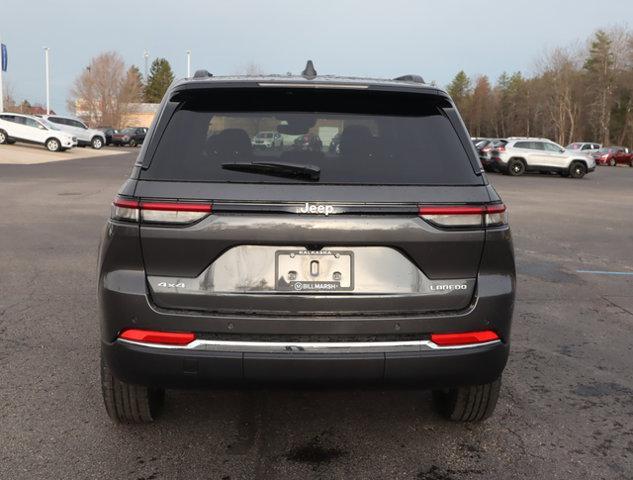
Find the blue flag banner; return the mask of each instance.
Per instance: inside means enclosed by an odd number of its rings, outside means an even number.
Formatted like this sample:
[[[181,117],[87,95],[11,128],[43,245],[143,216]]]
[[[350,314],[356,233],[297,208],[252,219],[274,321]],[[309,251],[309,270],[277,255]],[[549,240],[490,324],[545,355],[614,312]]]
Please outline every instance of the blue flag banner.
[[[7,48],[5,44],[1,44],[0,46],[1,54],[1,67],[2,71],[6,72],[7,71],[8,59]]]

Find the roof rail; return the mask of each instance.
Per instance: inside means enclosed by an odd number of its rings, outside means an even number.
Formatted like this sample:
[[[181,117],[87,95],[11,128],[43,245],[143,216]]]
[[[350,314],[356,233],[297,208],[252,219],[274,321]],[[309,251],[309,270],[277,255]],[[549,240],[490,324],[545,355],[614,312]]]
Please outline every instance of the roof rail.
[[[204,69],[199,69],[201,70],[196,70],[193,76],[193,78],[206,78],[214,76],[211,73]]]
[[[393,79],[393,80],[398,81],[406,81],[411,82],[420,83],[424,84],[425,82],[422,76],[414,74],[409,74],[401,76],[400,76]]]

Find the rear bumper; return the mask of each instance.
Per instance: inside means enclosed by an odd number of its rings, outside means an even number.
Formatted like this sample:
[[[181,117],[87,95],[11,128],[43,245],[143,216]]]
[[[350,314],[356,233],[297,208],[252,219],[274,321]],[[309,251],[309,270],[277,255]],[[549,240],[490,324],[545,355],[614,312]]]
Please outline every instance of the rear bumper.
[[[326,315],[289,306],[287,313],[167,309],[156,306],[149,290],[138,239],[139,227],[135,225],[119,225],[109,222],[100,252],[99,297],[101,338],[104,353],[117,377],[130,383],[166,386],[198,386],[239,381],[295,381],[303,380],[332,382],[371,381],[411,382],[418,385],[439,386],[486,383],[501,375],[507,359],[515,291],[515,275],[511,236],[508,228],[488,229],[471,305],[457,310],[409,312],[379,312],[371,308],[364,308],[360,300],[356,312],[335,310]],[[502,342],[463,349],[447,350],[394,351],[336,352],[309,353],[304,351],[272,352],[250,351],[167,349],[125,343],[116,340],[124,329],[141,329],[195,333],[198,338],[270,339],[277,336],[290,336],[298,339],[319,337],[333,342],[381,339],[427,339],[433,334],[493,330]]]
[[[103,353],[116,377],[129,383],[170,388],[203,387],[249,382],[282,383],[386,383],[409,384],[425,388],[441,388],[461,385],[489,383],[500,376],[506,364],[509,348],[506,343],[496,342],[465,348],[418,351],[346,353],[313,353],[297,352],[271,353],[191,350],[184,348],[159,348],[118,341],[111,343],[102,343]]]

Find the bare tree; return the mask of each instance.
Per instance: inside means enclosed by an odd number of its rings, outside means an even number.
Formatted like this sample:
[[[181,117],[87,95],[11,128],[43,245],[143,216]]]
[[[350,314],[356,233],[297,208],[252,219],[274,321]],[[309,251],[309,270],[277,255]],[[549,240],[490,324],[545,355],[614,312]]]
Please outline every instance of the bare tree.
[[[88,66],[74,82],[68,102],[69,109],[93,126],[105,125],[117,127],[121,126],[126,116],[132,112],[132,104],[140,101],[142,93],[139,86],[138,73],[132,68],[127,68],[121,56],[115,52],[107,52],[94,57]]]
[[[4,111],[12,111],[16,106],[16,104],[13,87],[12,83],[8,79],[3,79],[3,86],[4,92],[0,92],[3,96],[4,104]]]
[[[552,133],[558,143],[566,144],[575,138],[579,112],[578,86],[580,81],[579,71],[581,62],[579,53],[570,49],[556,48],[546,55],[541,61],[541,75],[546,93],[547,102],[546,107],[551,122],[554,129]]]

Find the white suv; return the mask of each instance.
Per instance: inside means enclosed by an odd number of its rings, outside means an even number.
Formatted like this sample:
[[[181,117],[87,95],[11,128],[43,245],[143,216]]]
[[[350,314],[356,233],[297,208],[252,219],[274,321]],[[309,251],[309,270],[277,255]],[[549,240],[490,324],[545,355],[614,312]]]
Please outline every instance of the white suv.
[[[515,176],[521,175],[527,171],[545,173],[554,172],[566,176],[570,176],[574,178],[582,178],[586,173],[594,171],[596,166],[594,158],[577,151],[567,150],[561,146],[547,139],[539,138],[524,138],[510,137],[506,145],[497,147],[491,152],[492,168]]]
[[[2,113],[0,116],[0,144],[20,142],[40,144],[45,146],[48,150],[53,152],[62,151],[73,147],[77,145],[77,138],[71,134],[60,130],[54,125],[41,118],[28,115],[13,113]]]
[[[44,115],[43,118],[54,124],[63,131],[65,131],[77,137],[79,146],[91,146],[95,149],[101,149],[106,143],[105,135],[102,130],[90,129],[81,121],[73,118],[56,115]]]

